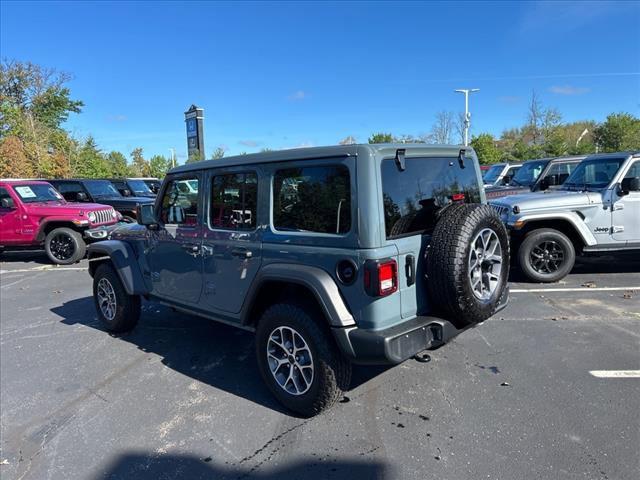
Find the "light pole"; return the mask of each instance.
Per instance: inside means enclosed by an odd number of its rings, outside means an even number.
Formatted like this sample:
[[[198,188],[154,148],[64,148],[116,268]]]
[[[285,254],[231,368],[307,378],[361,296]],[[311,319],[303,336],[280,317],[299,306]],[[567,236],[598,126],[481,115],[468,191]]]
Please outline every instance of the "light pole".
[[[464,145],[467,146],[468,144],[468,134],[470,126],[471,113],[469,111],[469,103],[468,101],[469,97],[469,93],[477,92],[481,89],[475,88],[477,89],[456,89],[455,92],[463,93],[465,97],[465,105],[464,128]]]
[[[173,148],[169,148],[169,150],[171,153],[171,160],[172,168],[176,167],[175,166],[175,152]]]

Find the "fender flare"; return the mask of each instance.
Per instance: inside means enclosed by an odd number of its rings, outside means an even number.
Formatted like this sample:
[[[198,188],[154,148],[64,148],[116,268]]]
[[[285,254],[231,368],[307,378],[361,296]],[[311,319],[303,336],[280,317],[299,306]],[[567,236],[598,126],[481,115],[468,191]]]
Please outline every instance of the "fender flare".
[[[104,261],[104,257],[109,257],[127,293],[131,295],[145,295],[150,292],[145,283],[136,257],[133,249],[131,245],[125,242],[117,240],[105,240],[99,242],[93,243],[88,246],[89,258],[89,272],[92,277],[96,267],[96,262]]]
[[[46,237],[45,230],[49,224],[54,223],[58,223],[65,224],[64,226],[80,232],[89,228],[89,223],[87,220],[87,224],[83,226],[74,224],[70,217],[65,217],[47,216],[39,225],[35,237],[39,241],[43,241]]]
[[[583,241],[586,246],[592,246],[598,244],[594,236],[582,219],[575,212],[567,212],[565,213],[559,213],[549,214],[543,213],[523,215],[516,220],[519,222],[523,222],[524,226],[532,222],[539,221],[559,220],[567,222],[572,226]],[[514,228],[514,224],[510,222],[510,226]],[[516,231],[521,229],[522,227],[518,228],[515,228]]]
[[[330,326],[339,327],[356,326],[355,321],[344,302],[334,279],[324,270],[317,267],[293,264],[275,263],[263,266],[252,283],[244,304],[241,316],[241,323],[245,325],[251,322],[249,316],[255,301],[260,292],[262,286],[269,281],[276,281],[286,283],[294,283],[308,288],[313,294],[328,320]]]

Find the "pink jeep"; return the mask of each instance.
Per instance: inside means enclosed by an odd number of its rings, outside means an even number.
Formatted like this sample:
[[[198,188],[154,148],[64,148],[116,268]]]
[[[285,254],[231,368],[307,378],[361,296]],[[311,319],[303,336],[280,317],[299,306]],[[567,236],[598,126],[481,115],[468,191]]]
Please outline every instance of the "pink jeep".
[[[116,224],[121,217],[111,206],[87,203],[68,203],[48,182],[25,180],[0,180],[0,250],[43,246],[50,260],[57,264],[72,264],[83,258],[86,251],[86,242],[106,238],[111,227]]]

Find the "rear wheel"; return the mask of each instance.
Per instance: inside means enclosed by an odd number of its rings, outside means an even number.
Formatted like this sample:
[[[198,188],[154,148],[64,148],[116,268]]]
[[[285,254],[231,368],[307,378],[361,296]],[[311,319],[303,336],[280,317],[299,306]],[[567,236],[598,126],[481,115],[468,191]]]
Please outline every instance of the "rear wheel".
[[[136,326],[139,319],[141,308],[141,303],[140,296],[136,295],[129,295],[126,291],[119,277],[112,267],[109,263],[102,263],[97,268],[94,275],[93,286],[94,302],[99,319],[108,331],[119,333],[131,330]]]
[[[86,245],[80,233],[70,228],[64,227],[60,227],[49,232],[45,238],[45,250],[50,260],[56,264],[67,265],[75,263],[82,259],[86,253]]]
[[[459,328],[484,320],[494,313],[504,293],[509,272],[509,243],[506,229],[493,209],[487,205],[471,204],[460,204],[448,207],[443,213],[434,230],[427,253],[426,268],[430,298],[436,309],[441,311],[448,320]]]
[[[261,375],[271,392],[285,407],[306,417],[313,416],[330,407],[342,396],[342,392],[348,388],[351,376],[351,365],[339,352],[327,330],[320,327],[321,319],[315,319],[316,315],[311,308],[293,304],[283,303],[270,306],[259,320],[256,335],[256,348],[258,363]]]
[[[518,263],[524,275],[531,281],[548,283],[558,281],[565,277],[572,269],[575,263],[575,249],[570,239],[560,231],[553,229],[536,229],[527,234],[518,251]]]

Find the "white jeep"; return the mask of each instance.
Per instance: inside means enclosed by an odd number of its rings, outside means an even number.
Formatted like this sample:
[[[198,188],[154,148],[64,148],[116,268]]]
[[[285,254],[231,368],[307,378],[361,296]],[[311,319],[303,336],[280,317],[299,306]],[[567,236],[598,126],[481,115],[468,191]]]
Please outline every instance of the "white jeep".
[[[586,158],[572,173],[560,189],[556,190],[503,197],[490,203],[497,211],[511,232],[513,257],[526,277],[535,282],[555,282],[567,275],[574,266],[576,254],[581,255],[623,251],[640,250],[640,152],[624,152],[620,153],[594,155]]]

